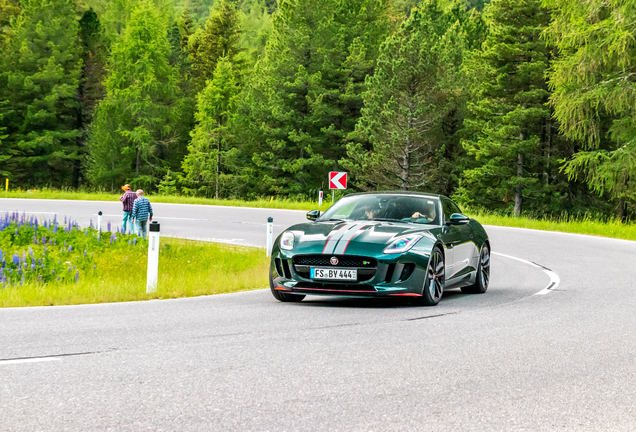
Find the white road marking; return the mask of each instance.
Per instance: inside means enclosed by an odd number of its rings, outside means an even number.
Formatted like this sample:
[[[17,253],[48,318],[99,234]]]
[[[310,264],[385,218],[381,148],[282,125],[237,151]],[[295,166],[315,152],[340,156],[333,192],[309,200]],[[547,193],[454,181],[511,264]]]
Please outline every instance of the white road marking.
[[[47,362],[54,361],[60,361],[60,358],[50,357],[41,357],[39,358],[30,358],[20,359],[4,360],[0,360],[0,365],[18,364],[27,363]]]
[[[560,277],[554,272],[546,267],[533,262],[512,256],[496,252],[492,252],[492,254],[515,260],[529,265],[542,270],[548,275],[550,279],[550,283],[545,288],[538,292],[533,295],[545,295],[549,293],[553,290],[557,288],[560,283]]]

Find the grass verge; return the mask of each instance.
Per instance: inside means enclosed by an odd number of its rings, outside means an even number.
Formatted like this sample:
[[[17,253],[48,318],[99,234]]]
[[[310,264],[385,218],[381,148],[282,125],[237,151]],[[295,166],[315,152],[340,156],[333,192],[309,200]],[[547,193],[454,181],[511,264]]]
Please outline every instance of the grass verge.
[[[636,241],[636,224],[632,223],[624,223],[617,220],[601,220],[588,217],[581,218],[569,217],[565,217],[553,219],[535,219],[524,217],[516,218],[483,211],[469,211],[468,214],[471,218],[476,218],[482,225],[489,225],[530,229],[588,235],[605,237]]]
[[[146,294],[147,248],[138,247],[123,251],[114,248],[105,250],[95,257],[96,269],[86,271],[76,283],[71,277],[68,281],[42,283],[27,283],[22,286],[12,286],[0,289],[0,307],[10,307],[82,304],[177,298],[252,290],[268,286],[268,268],[269,260],[262,249],[242,247],[169,238],[161,238],[158,287],[156,293]]]

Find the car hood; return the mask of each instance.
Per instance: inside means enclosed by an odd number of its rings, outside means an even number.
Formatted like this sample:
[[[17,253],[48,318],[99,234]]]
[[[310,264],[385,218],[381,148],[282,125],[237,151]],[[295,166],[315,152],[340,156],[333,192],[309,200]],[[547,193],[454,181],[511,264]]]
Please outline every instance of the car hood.
[[[293,254],[304,254],[365,255],[382,255],[385,248],[399,236],[411,234],[420,234],[434,240],[435,236],[430,232],[439,226],[408,223],[371,221],[356,221],[352,222],[323,222],[305,223],[292,226],[286,230],[294,233],[295,243],[293,250]]]

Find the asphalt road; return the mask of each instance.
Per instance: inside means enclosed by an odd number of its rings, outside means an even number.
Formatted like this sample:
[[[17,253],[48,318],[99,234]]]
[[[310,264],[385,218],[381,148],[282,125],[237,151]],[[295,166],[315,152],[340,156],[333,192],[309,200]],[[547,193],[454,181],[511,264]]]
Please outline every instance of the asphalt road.
[[[434,430],[624,431],[636,429],[636,290],[635,242],[527,230],[487,227],[495,254],[492,283],[486,295],[468,295],[450,291],[436,308],[421,308],[398,302],[309,297],[300,304],[278,304],[267,290],[187,299],[116,304],[0,310],[0,430],[172,430],[337,431]],[[263,245],[266,217],[273,216],[279,228],[305,218],[301,212],[155,204],[155,212],[165,234]],[[20,210],[74,214],[81,223],[101,208],[105,213],[118,215],[119,206],[106,203],[0,200],[0,211]],[[513,258],[536,262],[553,270],[561,284],[544,295],[538,295],[552,280],[542,269]]]

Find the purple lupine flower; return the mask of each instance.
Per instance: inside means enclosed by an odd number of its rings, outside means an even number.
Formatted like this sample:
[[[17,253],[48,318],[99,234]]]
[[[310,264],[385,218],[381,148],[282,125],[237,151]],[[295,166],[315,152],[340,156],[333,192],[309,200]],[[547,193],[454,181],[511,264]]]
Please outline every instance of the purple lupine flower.
[[[111,223],[112,222],[108,221],[107,226],[107,231],[110,232],[111,232]]]
[[[55,276],[55,269],[53,269],[52,272],[52,276]]]
[[[68,253],[71,253],[72,251],[72,247],[70,244],[68,248]]]
[[[79,271],[76,271],[75,280],[76,284],[78,282],[79,278]]]
[[[67,222],[67,218],[68,217],[64,216],[64,224],[68,223]]]
[[[93,226],[93,222],[91,218],[90,223],[90,227],[92,230]]]
[[[94,264],[93,269],[96,269],[96,265],[95,266]]]
[[[35,269],[35,262],[32,262],[31,266],[31,270],[34,271]]]
[[[86,237],[88,233],[88,229],[87,229],[83,232],[85,232],[85,237]]]
[[[20,286],[23,286],[25,282],[25,275],[23,274],[21,279]]]
[[[16,228],[15,232],[15,236],[18,236],[18,229]]]
[[[132,243],[131,239],[130,241],[129,239],[128,244],[131,245]]]
[[[20,259],[18,255],[16,254],[14,254],[12,258],[13,263],[17,266],[21,265],[20,264]]]
[[[137,238],[135,238],[137,237],[133,238],[133,246],[136,246]]]
[[[36,245],[37,243],[37,239],[34,233],[33,240],[33,244]]]
[[[3,252],[1,248],[0,250],[0,260],[4,259],[3,258]]]
[[[60,277],[58,275],[57,279],[58,283],[60,281]]]
[[[25,262],[26,260],[26,253],[24,250],[23,253],[22,262]]]
[[[69,267],[68,270],[68,272],[71,272],[71,267]]]
[[[3,269],[6,267],[6,259],[4,258],[2,259],[2,263],[1,265]]]
[[[84,250],[84,258],[88,257],[87,256],[87,252],[88,251]]]
[[[34,255],[33,256],[33,251],[32,247],[29,247],[28,251],[30,256],[33,257]]]

